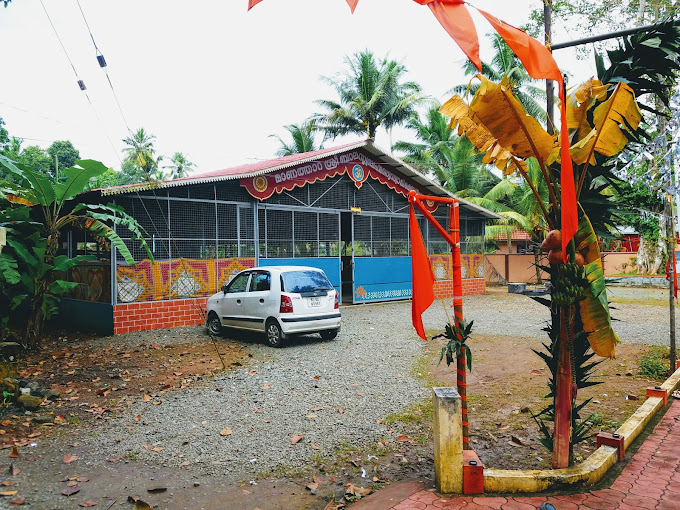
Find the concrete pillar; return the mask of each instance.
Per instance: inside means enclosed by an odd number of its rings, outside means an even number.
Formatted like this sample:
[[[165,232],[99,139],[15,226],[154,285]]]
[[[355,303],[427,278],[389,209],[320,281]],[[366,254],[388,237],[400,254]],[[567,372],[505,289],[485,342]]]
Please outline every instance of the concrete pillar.
[[[452,493],[461,494],[463,490],[463,452],[462,429],[462,401],[460,395],[454,388],[444,387],[433,387],[434,397],[434,453],[435,481],[438,492],[443,493]]]

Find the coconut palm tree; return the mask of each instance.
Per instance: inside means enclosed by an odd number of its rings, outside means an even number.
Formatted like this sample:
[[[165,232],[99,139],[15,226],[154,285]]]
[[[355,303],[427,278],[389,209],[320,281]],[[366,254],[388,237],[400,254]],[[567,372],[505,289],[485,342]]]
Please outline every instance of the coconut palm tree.
[[[502,219],[486,226],[485,235],[487,239],[496,239],[500,236],[504,236],[507,240],[509,249],[511,245],[511,236],[513,232],[520,229],[526,231],[531,237],[537,281],[541,285],[542,279],[540,264],[540,246],[547,228],[547,224],[536,196],[530,187],[523,181],[519,185],[507,179],[503,179],[483,196],[479,197],[470,197],[466,199],[501,215]],[[548,188],[537,162],[534,158],[528,160],[527,176],[540,196],[544,205],[548,204],[549,196]]]
[[[446,149],[453,150],[459,142],[459,137],[449,128],[449,119],[439,112],[441,105],[437,102],[433,102],[425,114],[424,122],[419,115],[412,116],[407,122],[406,127],[414,131],[419,142],[398,141],[392,146],[392,150],[405,153],[404,161],[424,172],[436,175],[436,169],[447,165],[447,161],[443,154]]]
[[[493,175],[482,161],[483,155],[479,153],[467,138],[456,136],[452,143],[440,147],[442,164],[435,164],[431,161],[432,168],[437,179],[443,187],[461,197],[482,197],[498,182],[499,178]]]
[[[405,123],[414,114],[414,107],[424,99],[418,84],[414,82],[402,82],[406,69],[403,65],[393,60],[384,59],[377,61],[372,52],[366,50],[344,58],[348,68],[344,73],[333,78],[321,77],[334,88],[339,96],[338,100],[318,100],[317,103],[327,111],[313,115],[319,129],[329,138],[351,134],[356,134],[374,138],[379,127],[389,130],[393,127]]]
[[[187,157],[183,153],[179,152],[175,152],[170,159],[171,164],[164,167],[170,169],[170,178],[175,179],[186,177],[190,171],[194,170],[193,163],[189,161]]]
[[[153,180],[155,174],[158,169],[158,165],[154,156],[155,152],[153,144],[156,137],[145,131],[144,128],[140,128],[128,137],[123,139],[123,142],[129,146],[123,149],[126,155],[126,161],[130,161],[134,163],[136,167],[142,170],[148,181]]]
[[[503,76],[507,75],[511,85],[513,95],[519,100],[528,114],[542,122],[546,121],[547,115],[544,107],[545,101],[545,90],[532,84],[537,82],[529,76],[521,62],[498,33],[494,33],[491,37],[494,54],[490,63],[482,62],[482,69],[481,74],[495,82],[500,82]],[[475,83],[470,84],[466,83],[453,87],[452,92],[462,95],[466,93],[468,89],[472,95],[477,91],[479,85]],[[474,76],[480,71],[467,59],[463,66],[465,76]]]
[[[315,141],[316,123],[312,118],[299,124],[292,124],[284,126],[292,138],[292,142],[288,143],[278,135],[270,135],[278,140],[280,144],[280,148],[276,152],[276,156],[286,156],[294,154],[298,154],[317,150],[322,147],[316,145]]]

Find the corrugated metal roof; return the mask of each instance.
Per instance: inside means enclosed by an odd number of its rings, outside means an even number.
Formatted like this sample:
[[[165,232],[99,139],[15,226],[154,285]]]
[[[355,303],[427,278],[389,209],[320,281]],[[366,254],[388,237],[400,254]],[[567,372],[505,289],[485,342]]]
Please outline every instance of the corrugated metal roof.
[[[437,196],[448,196],[456,198],[466,209],[474,211],[489,219],[500,219],[498,215],[486,209],[471,203],[454,195],[399,159],[389,155],[383,150],[377,147],[371,139],[347,144],[336,147],[276,158],[269,160],[209,172],[178,179],[118,186],[94,190],[100,192],[102,196],[116,195],[152,189],[160,189],[197,184],[201,184],[252,177],[276,171],[330,156],[362,148],[368,152],[380,162],[389,165],[392,170],[416,183],[428,193]]]

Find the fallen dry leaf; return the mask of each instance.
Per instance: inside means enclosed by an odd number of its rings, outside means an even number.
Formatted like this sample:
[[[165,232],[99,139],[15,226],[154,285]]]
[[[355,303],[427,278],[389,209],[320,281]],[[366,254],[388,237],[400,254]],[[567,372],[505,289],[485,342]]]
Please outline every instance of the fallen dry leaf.
[[[135,421],[140,421],[141,417],[141,415],[140,414],[136,415],[133,419]]]
[[[9,496],[14,495],[18,493],[18,490],[14,490],[10,491],[4,491],[0,492],[0,496]]]
[[[10,486],[11,484],[12,483],[8,480],[6,481],[4,481],[0,483],[0,486]]]
[[[61,491],[61,494],[68,496],[78,493],[80,491],[80,487],[77,485],[71,487],[67,487]]]
[[[227,427],[220,431],[220,435],[225,436],[231,435],[233,432],[231,428]]]
[[[338,413],[342,414],[346,411],[342,408],[338,408]]]
[[[266,383],[262,386],[263,391],[264,390],[266,390],[270,388],[271,386],[271,382],[268,382]]]
[[[411,441],[411,437],[410,439],[409,436],[405,435],[401,435],[396,438],[396,440],[399,442],[406,442]]]
[[[76,482],[77,481],[82,483],[90,481],[89,480],[89,478],[80,476],[76,478]]]
[[[299,442],[304,438],[304,434],[300,434],[302,435],[292,435],[291,438],[291,442],[293,445],[298,443]]]
[[[132,510],[151,510],[151,508],[149,504],[139,499],[137,499],[134,506]]]
[[[144,402],[148,402],[148,401],[152,400],[152,399],[151,395],[147,394],[146,393],[143,397]]]
[[[69,464],[77,460],[79,457],[75,455],[70,454],[66,454],[63,459],[63,463],[68,464]]]
[[[315,482],[313,483],[311,483],[307,484],[306,489],[311,490],[315,490],[318,488],[319,484]]]
[[[8,456],[11,458],[18,458],[19,456],[18,450],[16,446],[15,445],[12,449],[12,450]]]
[[[78,483],[78,482],[74,480],[71,480],[66,483],[67,487],[72,487],[77,485]]]
[[[311,419],[317,418],[319,416],[316,414],[309,414],[305,416],[306,418]]]
[[[316,450],[320,450],[320,447],[313,443],[312,442],[311,447],[312,449]]]
[[[151,488],[147,488],[147,492],[154,494],[162,493],[168,490],[167,489],[166,487],[153,487]]]
[[[10,500],[10,505],[13,506],[21,506],[25,504],[25,498],[21,497],[15,497]]]
[[[80,508],[81,507],[92,507],[97,505],[97,501],[93,500],[89,500],[79,503]]]
[[[19,475],[18,474],[22,471],[12,463],[11,463],[9,467],[9,473],[13,476]]]
[[[177,466],[179,467],[185,467],[189,465],[190,465],[190,461],[184,461]]]

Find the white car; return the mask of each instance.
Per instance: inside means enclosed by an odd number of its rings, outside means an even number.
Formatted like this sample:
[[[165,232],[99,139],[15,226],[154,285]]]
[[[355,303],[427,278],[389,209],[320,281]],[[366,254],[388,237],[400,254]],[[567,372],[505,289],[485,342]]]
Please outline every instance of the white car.
[[[340,330],[339,296],[323,271],[317,268],[300,266],[272,266],[270,267],[257,267],[240,272],[219,292],[208,299],[206,307],[208,332],[212,335],[220,335],[225,327],[262,332],[266,334],[267,343],[273,347],[280,347],[288,335],[300,334],[319,333],[324,340],[333,340]]]

